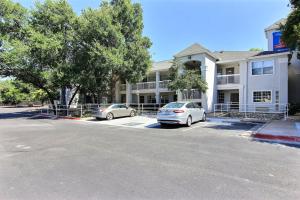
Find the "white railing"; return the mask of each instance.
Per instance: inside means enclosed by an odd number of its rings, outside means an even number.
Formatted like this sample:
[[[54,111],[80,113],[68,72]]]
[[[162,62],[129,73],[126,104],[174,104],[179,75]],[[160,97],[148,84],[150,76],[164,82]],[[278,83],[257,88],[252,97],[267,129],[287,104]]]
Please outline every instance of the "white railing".
[[[156,87],[156,82],[154,81],[152,82],[143,82],[135,84],[132,85],[132,90],[140,90],[155,89]]]
[[[214,115],[217,113],[222,112],[220,113],[233,112],[238,112],[246,114],[245,115],[246,117],[247,113],[273,113],[284,114],[285,120],[288,116],[288,104],[244,104],[232,103],[224,104],[226,103],[222,104],[214,104]]]
[[[218,85],[231,84],[239,84],[240,82],[240,74],[233,74],[229,75],[217,75],[217,83]]]
[[[162,80],[164,81],[159,81],[159,88],[166,89],[164,88],[168,88],[168,84],[170,83],[170,80]]]
[[[132,84],[132,90],[143,90],[152,89],[156,89],[156,82],[154,81],[150,82],[142,82],[134,84]],[[168,88],[168,83],[169,85],[170,80],[165,80],[157,82],[159,83],[159,88],[163,89]],[[126,91],[126,84],[121,84],[120,89],[122,91]]]
[[[185,90],[182,92],[182,96],[184,100],[185,100],[201,99],[202,97],[202,92],[196,89],[193,89],[189,90]]]

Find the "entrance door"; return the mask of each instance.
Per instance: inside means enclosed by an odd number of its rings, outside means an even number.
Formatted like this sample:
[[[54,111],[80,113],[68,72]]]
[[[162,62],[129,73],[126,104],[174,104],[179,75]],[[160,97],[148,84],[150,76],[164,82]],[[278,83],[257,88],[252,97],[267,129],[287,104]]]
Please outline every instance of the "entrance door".
[[[228,79],[228,83],[234,83],[234,76],[229,76],[234,74],[234,67],[230,68],[226,68],[226,75],[230,75],[226,78],[228,78],[227,81]]]
[[[239,109],[239,93],[231,93],[230,96],[230,100],[231,104],[230,108],[233,109]]]
[[[144,96],[139,96],[139,103],[143,103],[141,104],[145,103],[145,100]]]

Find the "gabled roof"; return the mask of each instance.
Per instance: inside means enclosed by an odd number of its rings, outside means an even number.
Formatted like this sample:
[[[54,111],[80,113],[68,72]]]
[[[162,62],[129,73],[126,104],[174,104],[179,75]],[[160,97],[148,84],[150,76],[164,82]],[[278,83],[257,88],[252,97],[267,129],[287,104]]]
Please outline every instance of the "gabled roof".
[[[287,19],[285,18],[283,18],[279,20],[274,23],[265,29],[265,31],[273,30],[280,29],[280,26],[285,24]]]
[[[176,54],[175,53],[175,57],[182,57],[192,55],[205,53],[215,58],[213,54],[208,49],[197,43],[195,43],[185,49]]]
[[[171,68],[172,64],[173,64],[173,60],[164,60],[166,61],[154,62],[152,65],[152,70],[154,71],[165,70]]]
[[[237,60],[242,60],[256,55],[262,52],[260,51],[215,51],[217,52],[213,52],[214,56],[218,58],[220,62],[224,61]]]

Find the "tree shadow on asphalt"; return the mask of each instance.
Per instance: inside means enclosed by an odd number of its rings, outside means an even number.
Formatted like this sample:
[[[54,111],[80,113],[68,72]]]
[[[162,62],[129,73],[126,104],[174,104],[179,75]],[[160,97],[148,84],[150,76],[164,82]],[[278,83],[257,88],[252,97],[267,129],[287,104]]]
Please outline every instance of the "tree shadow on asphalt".
[[[28,118],[28,119],[32,117],[37,114],[39,113],[37,112],[14,112],[12,113],[0,113],[0,119],[11,119],[24,118]]]
[[[247,131],[251,129],[252,128],[258,124],[248,123],[234,123],[230,122],[232,123],[226,123],[214,124],[206,126],[204,127],[207,128],[221,130],[238,130]]]
[[[38,111],[21,111],[23,112],[18,112],[4,113],[0,113],[0,120],[15,119],[20,119],[33,120],[37,120],[46,119],[55,120],[60,119],[54,116],[48,115],[40,115],[42,114]]]

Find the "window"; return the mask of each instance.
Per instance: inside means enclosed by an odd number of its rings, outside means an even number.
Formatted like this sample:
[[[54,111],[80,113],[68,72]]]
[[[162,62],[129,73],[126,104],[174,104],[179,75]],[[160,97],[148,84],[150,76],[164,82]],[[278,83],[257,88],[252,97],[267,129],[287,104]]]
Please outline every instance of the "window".
[[[186,106],[186,108],[194,108],[194,104],[192,103],[188,103]]]
[[[127,106],[123,104],[121,104],[120,103],[119,108],[126,108],[127,110]]]
[[[170,103],[164,106],[163,108],[181,108],[184,104],[185,103],[180,103],[172,102],[174,103]]]
[[[271,103],[271,91],[257,91],[253,92],[253,102],[258,103]]]
[[[115,109],[116,109],[121,107],[118,105],[113,105],[112,108]]]
[[[273,70],[274,62],[271,60],[267,60],[269,61],[258,61],[252,62],[252,75],[258,75],[269,74],[273,74]]]
[[[194,102],[194,108],[202,108],[200,101],[199,103]],[[199,104],[200,104],[200,105],[199,106]]]
[[[218,94],[218,103],[224,103],[224,98],[225,100],[224,96],[224,93],[219,91]]]

